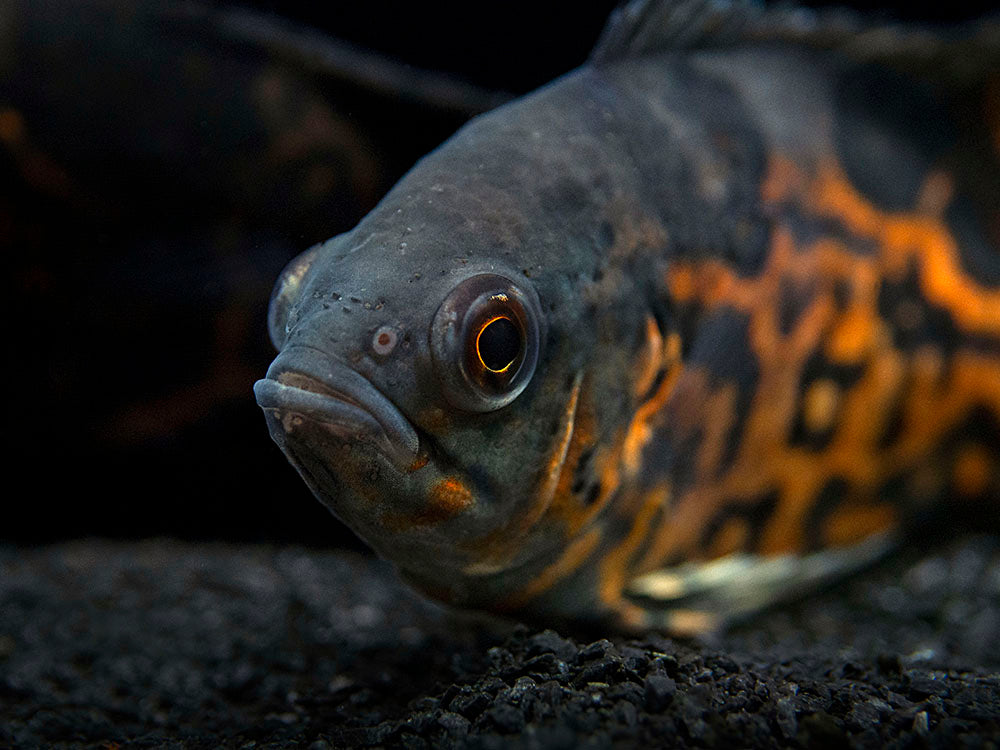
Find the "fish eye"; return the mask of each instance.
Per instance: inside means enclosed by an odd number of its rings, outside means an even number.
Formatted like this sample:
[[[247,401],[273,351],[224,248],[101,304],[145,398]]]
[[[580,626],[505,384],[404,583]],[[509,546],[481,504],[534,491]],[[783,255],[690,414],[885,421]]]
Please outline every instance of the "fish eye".
[[[464,410],[478,412],[492,411],[510,403],[523,391],[534,373],[540,348],[540,308],[532,289],[524,290],[508,278],[495,274],[480,274],[466,279],[451,290],[435,314],[430,333],[431,351],[435,368],[447,400],[453,405]]]
[[[523,334],[508,317],[498,316],[486,322],[479,330],[476,340],[476,351],[482,366],[491,372],[502,373],[514,365],[523,350]]]

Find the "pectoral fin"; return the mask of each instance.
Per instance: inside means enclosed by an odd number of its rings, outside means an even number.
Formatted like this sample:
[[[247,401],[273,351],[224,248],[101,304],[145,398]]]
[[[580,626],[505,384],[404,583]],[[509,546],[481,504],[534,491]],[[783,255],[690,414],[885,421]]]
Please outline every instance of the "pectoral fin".
[[[849,547],[829,549],[803,555],[766,556],[735,554],[703,563],[687,563],[673,568],[654,571],[633,580],[625,591],[627,616],[630,629],[660,629],[679,636],[704,635],[748,619],[759,612],[855,573],[877,562],[896,546],[896,537],[890,534],[881,534]]]

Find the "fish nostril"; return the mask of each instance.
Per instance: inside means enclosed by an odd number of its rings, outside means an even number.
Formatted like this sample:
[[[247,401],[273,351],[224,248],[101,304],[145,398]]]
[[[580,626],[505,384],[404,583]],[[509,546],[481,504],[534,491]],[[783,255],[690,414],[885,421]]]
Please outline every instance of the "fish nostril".
[[[372,349],[377,355],[386,356],[390,354],[394,349],[398,340],[398,336],[395,330],[389,326],[381,326],[375,333],[372,340]]]

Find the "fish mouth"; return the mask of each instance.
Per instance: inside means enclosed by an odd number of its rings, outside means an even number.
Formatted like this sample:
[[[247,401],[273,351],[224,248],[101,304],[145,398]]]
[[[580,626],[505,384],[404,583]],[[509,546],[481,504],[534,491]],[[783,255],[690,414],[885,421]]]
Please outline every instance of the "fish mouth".
[[[254,391],[258,405],[266,412],[273,437],[283,447],[284,437],[293,435],[303,422],[320,426],[344,441],[368,444],[374,448],[402,472],[412,471],[418,463],[420,441],[417,432],[394,404],[387,398],[365,377],[341,362],[312,347],[294,346],[281,352],[272,364],[265,378],[255,382]]]

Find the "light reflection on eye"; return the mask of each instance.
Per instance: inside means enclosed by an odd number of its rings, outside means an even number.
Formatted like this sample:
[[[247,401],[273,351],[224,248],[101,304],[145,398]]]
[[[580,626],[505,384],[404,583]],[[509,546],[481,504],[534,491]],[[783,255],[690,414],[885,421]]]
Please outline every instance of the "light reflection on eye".
[[[475,347],[480,364],[489,371],[500,374],[511,368],[522,354],[523,346],[523,336],[515,323],[505,316],[496,316],[486,322],[480,329],[477,335]]]

